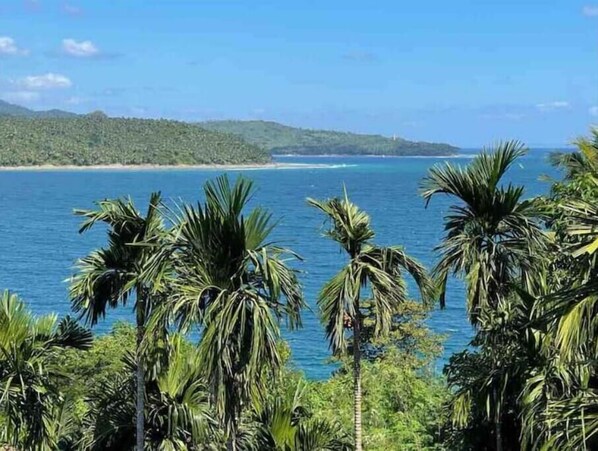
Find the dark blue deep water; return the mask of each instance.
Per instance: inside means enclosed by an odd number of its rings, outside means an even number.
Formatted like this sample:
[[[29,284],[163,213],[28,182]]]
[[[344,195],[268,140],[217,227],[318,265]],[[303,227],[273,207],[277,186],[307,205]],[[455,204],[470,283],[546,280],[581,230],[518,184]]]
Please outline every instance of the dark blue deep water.
[[[161,191],[166,199],[192,201],[200,198],[202,184],[221,172],[213,170],[148,170],[142,171],[36,171],[0,172],[0,289],[9,289],[19,294],[36,314],[56,313],[63,315],[70,312],[66,279],[71,275],[74,262],[94,248],[103,245],[104,236],[100,228],[83,235],[77,234],[79,221],[72,213],[74,208],[91,208],[93,200],[129,195],[143,208],[151,191]],[[336,246],[320,236],[322,217],[305,203],[306,197],[324,198],[341,194],[344,182],[352,199],[371,214],[379,244],[399,244],[427,265],[434,263],[433,249],[443,235],[442,218],[448,207],[448,199],[435,199],[427,209],[418,193],[419,184],[428,168],[444,160],[435,158],[318,157],[314,158],[278,157],[278,161],[336,165],[334,168],[257,170],[242,172],[255,181],[259,191],[253,202],[269,208],[280,221],[274,234],[276,240],[298,252],[304,259],[302,280],[308,302],[313,308],[319,287],[343,264],[342,256]],[[331,372],[326,363],[329,353],[318,319],[312,311],[304,314],[304,329],[288,334],[296,365],[313,378],[325,377]],[[464,292],[460,281],[450,281],[447,299],[447,309],[434,311],[429,322],[431,329],[446,335],[445,357],[465,347],[471,334],[464,311]],[[509,176],[510,180],[526,186],[528,196],[545,193],[550,185],[538,179],[544,174],[556,175],[546,162],[547,151],[534,150],[513,167]],[[96,326],[96,333],[108,332],[113,321],[133,319],[129,307],[110,311],[105,321]],[[449,159],[453,164],[467,164],[471,159],[467,156]],[[235,177],[240,171],[230,171]]]

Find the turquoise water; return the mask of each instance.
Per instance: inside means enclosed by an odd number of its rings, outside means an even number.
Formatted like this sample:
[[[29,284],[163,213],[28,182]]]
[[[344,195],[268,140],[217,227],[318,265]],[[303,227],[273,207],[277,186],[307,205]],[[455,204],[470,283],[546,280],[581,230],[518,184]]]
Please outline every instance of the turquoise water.
[[[55,312],[66,315],[70,310],[65,280],[71,275],[74,262],[94,248],[103,245],[104,236],[100,228],[81,236],[77,233],[79,220],[71,214],[74,208],[91,208],[93,200],[129,195],[142,207],[152,191],[160,190],[166,199],[192,201],[200,197],[202,184],[221,172],[212,170],[146,170],[142,171],[46,171],[0,172],[0,289],[7,288],[21,295],[36,314]],[[428,265],[434,262],[433,248],[443,236],[442,217],[448,206],[447,199],[435,199],[426,210],[418,192],[419,183],[429,167],[443,161],[437,158],[317,157],[313,158],[277,157],[279,161],[336,165],[327,169],[255,170],[242,172],[255,180],[258,190],[254,203],[270,208],[281,222],[273,234],[276,240],[298,252],[304,258],[302,280],[308,302],[313,308],[319,287],[343,264],[342,255],[334,244],[319,236],[323,218],[305,203],[305,197],[323,198],[340,194],[344,182],[352,199],[371,214],[379,244],[403,244],[407,251]],[[296,365],[313,378],[327,377],[331,368],[325,363],[330,354],[319,323],[313,311],[305,311],[303,330],[287,334]],[[434,330],[446,335],[445,356],[462,349],[468,342],[471,332],[465,317],[463,287],[458,281],[450,281],[446,309],[433,312],[429,324]],[[525,184],[529,196],[545,193],[549,184],[538,180],[542,174],[556,175],[546,162],[546,151],[536,150],[515,165],[510,174],[511,181]],[[133,319],[129,307],[111,311],[95,329],[99,334],[108,331],[113,321]],[[449,159],[454,163],[466,164],[471,159],[465,156]]]

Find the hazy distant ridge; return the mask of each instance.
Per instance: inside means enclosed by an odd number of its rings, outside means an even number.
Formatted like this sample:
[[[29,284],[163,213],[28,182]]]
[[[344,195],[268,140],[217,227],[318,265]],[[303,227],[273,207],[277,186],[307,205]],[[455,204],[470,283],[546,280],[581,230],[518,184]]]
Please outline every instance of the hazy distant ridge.
[[[247,141],[266,149],[273,154],[322,155],[412,155],[422,156],[443,155],[452,155],[459,151],[457,147],[442,143],[416,142],[410,141],[400,138],[392,138],[376,135],[360,134],[345,132],[296,128],[269,121],[246,121],[226,120],[202,122],[197,125],[207,129],[235,134]]]
[[[54,118],[71,117],[76,117],[78,114],[57,109],[41,111],[35,111],[18,105],[12,104],[2,100],[0,100],[0,116],[27,117],[50,117]]]

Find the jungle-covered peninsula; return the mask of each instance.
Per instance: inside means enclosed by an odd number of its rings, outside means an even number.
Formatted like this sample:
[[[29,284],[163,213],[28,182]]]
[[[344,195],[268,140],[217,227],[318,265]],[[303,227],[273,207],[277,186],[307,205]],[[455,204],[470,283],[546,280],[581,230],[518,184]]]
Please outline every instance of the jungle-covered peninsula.
[[[225,165],[264,164],[270,161],[270,155],[264,150],[233,135],[207,130],[182,122],[167,120],[158,120],[123,118],[111,118],[99,113],[69,118],[43,117],[0,117],[0,166],[8,167],[21,166],[43,166],[154,165],[182,166],[193,165]]]
[[[323,130],[302,129],[265,121],[210,121],[197,124],[163,119],[113,118],[99,111],[84,115],[79,115],[61,110],[36,111],[0,100],[0,167],[67,166],[135,166],[258,165],[271,163],[271,155],[281,154],[302,155],[335,155],[448,156],[456,153],[457,148],[446,144],[409,141],[401,138]]]
[[[200,126],[207,129],[234,134],[253,144],[263,147],[273,154],[308,155],[362,155],[395,156],[447,156],[456,154],[459,148],[443,143],[417,142],[397,137],[387,137],[379,135],[354,133],[337,131],[297,128],[274,122],[257,120],[251,121],[226,120],[202,122]]]

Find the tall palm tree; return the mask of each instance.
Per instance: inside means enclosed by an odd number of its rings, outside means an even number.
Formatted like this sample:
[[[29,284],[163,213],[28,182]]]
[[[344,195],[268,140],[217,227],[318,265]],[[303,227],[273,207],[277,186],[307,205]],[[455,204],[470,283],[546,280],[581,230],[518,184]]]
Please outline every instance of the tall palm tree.
[[[217,410],[228,434],[228,448],[236,449],[238,427],[243,409],[247,404],[259,402],[266,379],[276,376],[282,361],[279,344],[280,336],[279,321],[285,317],[291,329],[301,325],[300,311],[304,306],[302,291],[295,270],[287,265],[287,260],[299,258],[294,253],[267,241],[274,226],[270,213],[259,207],[245,212],[254,190],[252,181],[239,177],[233,186],[226,175],[205,184],[205,204],[184,207],[176,222],[170,242],[163,248],[162,257],[154,259],[159,267],[161,259],[169,259],[172,269],[169,299],[153,314],[152,323],[161,328],[174,322],[182,332],[198,325],[202,332],[199,344],[199,359],[210,387]],[[153,278],[153,271],[148,271],[148,278]]]
[[[598,209],[598,129],[594,129],[592,139],[577,140],[578,152],[560,155],[555,161],[566,170],[564,180],[554,184],[551,197],[547,201],[552,206],[549,225],[554,233],[558,251],[554,253],[551,275],[544,295],[539,297],[534,308],[534,319],[539,329],[545,331],[544,344],[540,350],[546,362],[529,379],[524,395],[525,438],[536,445],[568,450],[577,449],[594,449],[598,444],[598,314]]]
[[[519,285],[529,292],[534,292],[536,279],[546,247],[546,238],[538,219],[538,211],[534,202],[523,200],[524,188],[510,184],[503,185],[502,181],[507,171],[525,152],[523,145],[515,141],[508,141],[489,151],[485,150],[466,167],[454,166],[450,163],[432,168],[423,182],[423,196],[427,203],[434,197],[440,194],[448,195],[458,203],[452,205],[445,219],[446,235],[437,249],[440,253],[440,259],[434,271],[445,289],[450,272],[467,280],[467,309],[470,320],[477,329],[476,344],[481,345],[484,351],[494,352],[494,357],[489,357],[493,363],[483,387],[492,387],[487,399],[489,417],[493,418],[496,447],[498,451],[503,449],[502,428],[502,413],[504,386],[507,379],[503,371],[506,360],[498,358],[499,350],[510,353],[512,349],[508,334],[504,333],[510,325],[503,320],[509,318],[520,310],[511,304],[514,285]],[[470,400],[480,394],[474,383],[469,390],[460,392],[461,398],[456,403],[462,408],[470,405]]]
[[[363,322],[363,291],[368,288],[371,299],[368,306],[374,319],[374,336],[381,337],[388,333],[392,322],[392,317],[398,306],[408,299],[403,273],[404,269],[414,278],[420,289],[424,301],[429,296],[431,285],[424,269],[418,262],[406,254],[402,248],[394,246],[388,247],[380,247],[371,242],[375,236],[370,221],[370,217],[350,201],[345,189],[344,198],[334,198],[322,201],[308,199],[308,203],[323,212],[330,222],[330,229],[326,231],[325,235],[337,242],[349,257],[349,262],[322,289],[318,299],[318,303],[332,351],[336,355],[343,355],[348,349],[345,331],[348,327],[353,330],[352,339],[354,386],[354,432],[355,450],[362,450],[362,415],[361,361],[362,346],[361,333]]]
[[[0,418],[0,445],[10,445],[16,449],[41,450],[56,449],[62,434],[57,425],[61,423],[59,412],[63,402],[56,383],[61,374],[60,369],[56,367],[58,351],[66,348],[87,349],[91,346],[92,338],[91,333],[78,325],[75,321],[68,317],[58,323],[55,315],[35,318],[26,310],[22,301],[14,294],[4,290],[0,298]]]
[[[165,356],[146,380],[146,450],[171,450],[176,451],[205,449],[204,445],[215,441],[214,435],[217,424],[213,419],[206,388],[203,382],[197,350],[187,345],[183,337],[175,334],[168,337],[167,343],[163,348],[154,350]],[[128,450],[134,448],[135,418],[135,360],[128,357],[124,358],[125,370],[114,378],[104,382],[101,388],[90,397],[91,408],[87,415],[87,426],[82,443],[83,449],[100,450]]]
[[[137,210],[131,199],[106,200],[98,202],[96,210],[76,210],[75,214],[86,218],[80,229],[81,234],[100,222],[107,225],[108,245],[89,254],[77,262],[77,274],[71,279],[70,294],[74,311],[80,313],[91,326],[95,325],[99,319],[105,317],[107,309],[126,305],[130,298],[135,298],[134,310],[136,315],[137,337],[136,359],[137,363],[136,387],[136,445],[138,450],[144,449],[144,391],[145,381],[143,357],[141,344],[144,336],[146,320],[153,306],[154,296],[153,282],[141,277],[147,264],[164,234],[163,223],[159,209],[160,203],[160,193],[153,193],[150,198],[148,210],[145,217]]]

